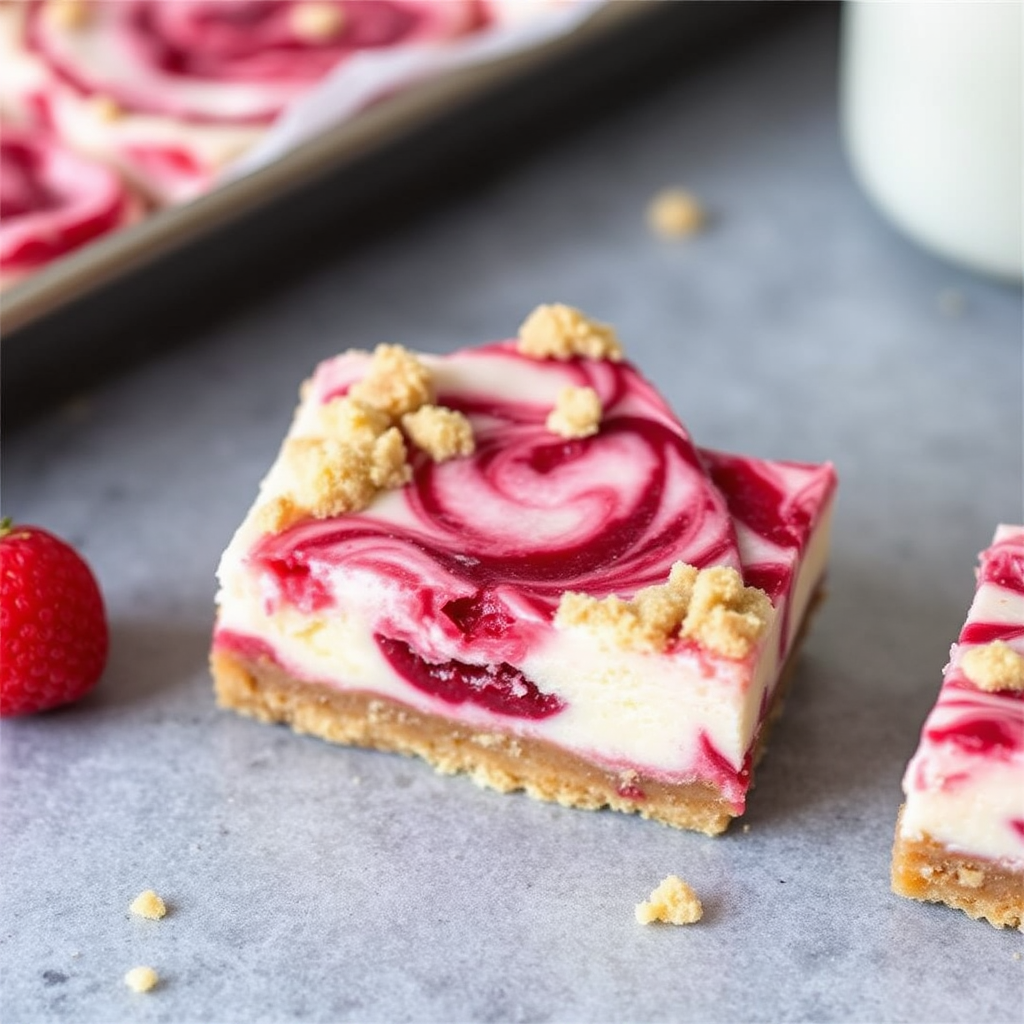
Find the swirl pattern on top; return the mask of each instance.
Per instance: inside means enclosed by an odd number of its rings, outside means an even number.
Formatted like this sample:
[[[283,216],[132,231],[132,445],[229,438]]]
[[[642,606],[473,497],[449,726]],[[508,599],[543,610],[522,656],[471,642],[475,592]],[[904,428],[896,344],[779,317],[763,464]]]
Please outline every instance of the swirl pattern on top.
[[[469,416],[477,446],[473,456],[440,464],[415,456],[413,484],[383,496],[366,512],[325,521],[306,521],[279,535],[265,537],[252,556],[280,579],[290,579],[289,600],[298,598],[294,581],[304,566],[316,566],[316,586],[322,588],[328,576],[343,587],[355,577],[394,583],[391,620],[379,629],[400,639],[421,635],[424,619],[432,621],[446,644],[473,641],[474,659],[518,661],[535,629],[548,628],[563,592],[570,589],[601,596],[612,593],[628,596],[640,588],[665,581],[675,560],[701,567],[718,563],[742,568],[728,505],[709,477],[701,455],[656,392],[629,364],[599,361],[541,362],[519,355],[510,342],[432,361],[440,402]],[[594,388],[605,410],[598,435],[568,440],[548,432],[544,424],[558,390],[568,384]],[[321,402],[345,393],[366,365],[352,353],[322,366],[312,383]],[[299,604],[315,602],[313,584]]]
[[[198,123],[265,124],[274,118],[285,105],[345,59],[361,51],[459,35],[480,25],[485,15],[476,0],[447,0],[442,4],[413,0],[164,0],[120,0],[116,3],[85,3],[82,15],[69,24],[53,17],[45,3],[33,2],[26,35],[30,48],[47,64],[54,77],[83,96],[108,95],[126,112],[167,116]]]
[[[94,239],[135,218],[141,212],[116,175],[104,167],[68,151],[57,142],[36,132],[4,125],[0,146],[0,280],[7,284]]]

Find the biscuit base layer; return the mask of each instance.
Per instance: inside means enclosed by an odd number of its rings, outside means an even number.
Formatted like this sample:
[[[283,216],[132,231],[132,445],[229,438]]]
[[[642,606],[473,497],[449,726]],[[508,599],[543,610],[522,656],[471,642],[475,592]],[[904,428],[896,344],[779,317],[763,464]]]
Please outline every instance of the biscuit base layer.
[[[247,659],[230,650],[214,649],[210,658],[218,704],[263,722],[288,724],[295,732],[310,734],[334,743],[372,748],[422,758],[443,774],[467,773],[477,784],[503,792],[523,790],[532,797],[582,809],[609,808],[711,835],[723,832],[736,814],[717,789],[708,783],[667,784],[637,772],[610,772],[550,742],[494,730],[477,730],[364,691],[343,691],[324,684],[296,680],[269,658]],[[813,600],[784,667],[768,713],[760,729],[751,763],[751,772],[763,753],[769,728],[778,716],[810,616],[821,595]]]
[[[893,852],[891,878],[893,891],[899,895],[926,902],[942,903],[964,912],[974,919],[985,919],[997,927],[1021,928],[1024,921],[1024,874],[1012,871],[993,862],[956,853],[927,836],[919,840],[907,838],[901,834],[902,807]]]

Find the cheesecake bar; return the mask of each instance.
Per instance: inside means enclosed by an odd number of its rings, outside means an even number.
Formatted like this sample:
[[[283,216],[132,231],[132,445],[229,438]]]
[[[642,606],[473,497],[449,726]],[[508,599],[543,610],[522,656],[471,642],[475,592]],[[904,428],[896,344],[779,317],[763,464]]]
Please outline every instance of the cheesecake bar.
[[[625,359],[614,331],[567,306],[535,309],[514,339],[442,356],[418,355],[394,344],[345,353],[321,364],[306,384],[291,429],[248,514],[221,559],[211,666],[220,705],[337,742],[418,755],[445,773],[464,772],[485,786],[585,808],[608,807],[714,835],[744,810],[752,771],[825,572],[835,477],[831,466],[760,460],[699,448],[650,383]]]
[[[26,0],[0,4],[0,110],[40,119],[69,146],[117,168],[151,202],[158,205],[187,200],[208,190],[225,167],[254,145],[289,105],[346,64],[371,57],[440,47],[483,29],[492,17],[483,0],[376,0],[372,3],[349,0],[116,0]]]
[[[902,780],[906,800],[899,813],[892,863],[892,887],[897,894],[919,900],[943,903],[1000,927],[1021,927],[1024,916],[1024,526],[998,526],[991,546],[981,553],[976,592],[957,642],[953,645],[936,704],[927,717],[917,749]]]
[[[11,287],[42,268],[102,236],[140,220],[145,212],[142,203],[111,169],[69,150],[46,132],[0,121],[0,290]]]

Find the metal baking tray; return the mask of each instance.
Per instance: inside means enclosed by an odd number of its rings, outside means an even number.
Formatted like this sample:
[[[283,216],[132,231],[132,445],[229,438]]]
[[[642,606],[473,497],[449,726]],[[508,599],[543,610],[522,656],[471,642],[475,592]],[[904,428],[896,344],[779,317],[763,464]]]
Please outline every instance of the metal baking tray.
[[[454,72],[399,93],[265,167],[181,206],[167,208],[61,259],[5,293],[0,310],[0,411],[5,429],[22,423],[55,404],[193,333],[200,324],[314,264],[318,257],[386,230],[507,168],[527,153],[667,77],[713,56],[725,45],[789,14],[792,5],[760,2],[705,3],[688,0],[610,0],[569,35],[513,56]]]

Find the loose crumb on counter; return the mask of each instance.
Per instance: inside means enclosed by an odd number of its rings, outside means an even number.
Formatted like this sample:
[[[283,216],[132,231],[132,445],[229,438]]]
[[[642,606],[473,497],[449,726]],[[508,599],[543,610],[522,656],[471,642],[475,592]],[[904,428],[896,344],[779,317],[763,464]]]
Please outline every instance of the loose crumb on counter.
[[[128,971],[124,977],[124,983],[135,992],[142,993],[152,990],[159,983],[159,976],[153,968],[148,966],[138,966]]]
[[[702,206],[692,194],[679,188],[670,188],[659,192],[650,202],[647,209],[647,222],[652,231],[663,238],[678,239],[690,236],[699,232],[706,226],[707,216]]]
[[[131,903],[129,909],[131,913],[153,920],[161,919],[166,915],[167,909],[164,900],[152,890],[144,890]]]
[[[647,900],[636,905],[635,916],[638,923],[645,924],[659,922],[677,925],[691,924],[700,921],[703,915],[703,906],[693,889],[684,881],[675,875],[669,875],[660,883]]]
[[[600,399],[596,391],[590,387],[566,386],[556,396],[556,404],[546,420],[546,428],[551,432],[568,439],[586,438],[595,434],[599,431],[603,410]]]

